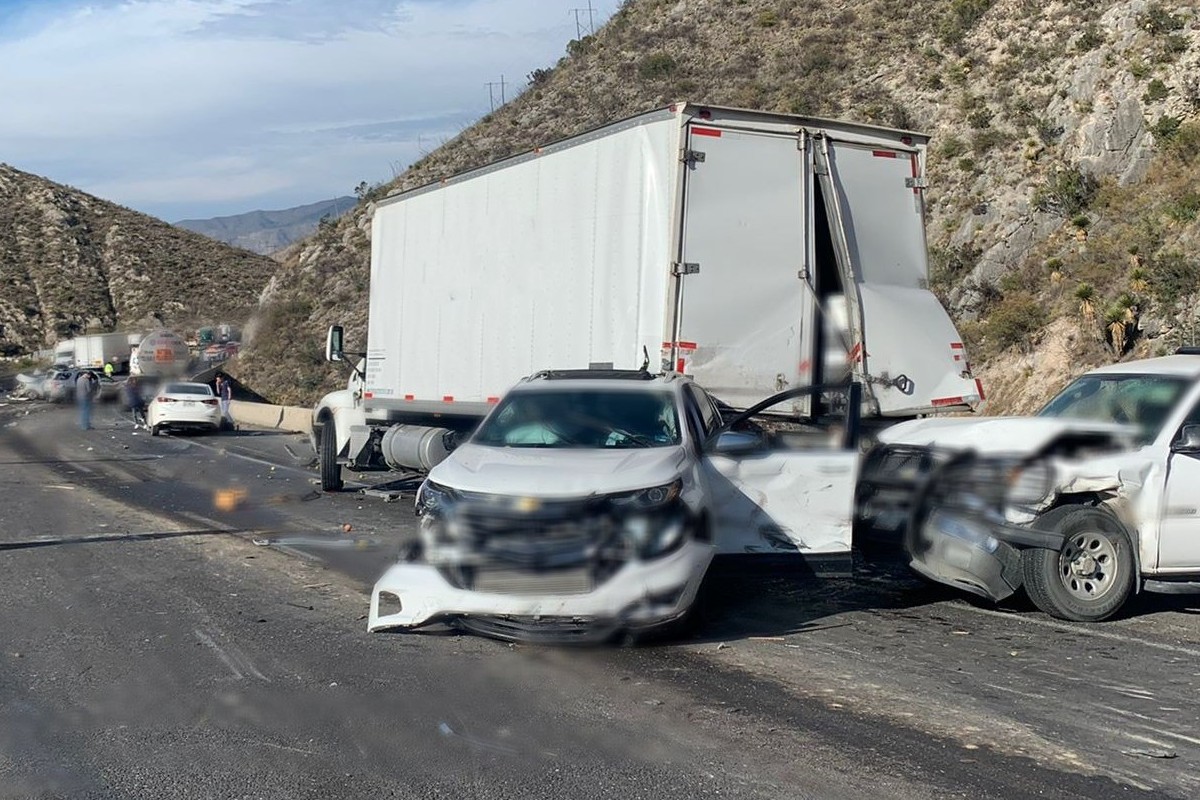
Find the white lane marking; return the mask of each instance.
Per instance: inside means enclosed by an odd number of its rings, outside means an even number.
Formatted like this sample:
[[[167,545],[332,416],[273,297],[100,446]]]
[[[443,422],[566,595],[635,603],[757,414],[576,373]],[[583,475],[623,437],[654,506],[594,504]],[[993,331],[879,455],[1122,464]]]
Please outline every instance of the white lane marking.
[[[200,641],[211,649],[226,666],[231,672],[235,678],[240,680],[244,677],[242,673],[238,668],[234,660],[210,637],[202,631],[198,629],[194,629],[194,633]]]
[[[977,607],[961,603],[958,608],[970,612],[1053,629],[1080,635],[1139,645],[1170,652],[1196,657],[1200,657],[1200,649],[1147,640],[1137,637],[1097,629],[1077,627],[1069,624]]]
[[[237,458],[263,466],[266,466],[312,477],[315,473],[310,470],[281,464],[234,451],[227,448],[189,440],[188,444],[207,449],[218,454]]]
[[[256,678],[265,682],[271,681],[262,673],[255,666],[245,654],[238,652],[232,645],[227,649],[222,648],[212,638],[199,629],[194,629],[195,635],[207,646],[215,652],[220,660],[231,670],[235,678],[240,679],[244,677],[243,670]]]

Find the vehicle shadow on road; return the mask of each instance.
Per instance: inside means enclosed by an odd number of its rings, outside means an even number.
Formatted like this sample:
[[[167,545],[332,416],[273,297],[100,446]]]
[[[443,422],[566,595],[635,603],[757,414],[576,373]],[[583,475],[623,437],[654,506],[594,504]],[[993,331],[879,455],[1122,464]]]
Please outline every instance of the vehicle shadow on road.
[[[908,609],[935,604],[961,595],[947,588],[921,581],[899,564],[874,565],[849,577],[821,577],[806,571],[772,572],[743,569],[713,569],[706,577],[697,599],[696,618],[683,642],[696,643],[730,642],[743,639],[787,636],[853,624],[842,616],[849,612],[866,610],[881,611]]]

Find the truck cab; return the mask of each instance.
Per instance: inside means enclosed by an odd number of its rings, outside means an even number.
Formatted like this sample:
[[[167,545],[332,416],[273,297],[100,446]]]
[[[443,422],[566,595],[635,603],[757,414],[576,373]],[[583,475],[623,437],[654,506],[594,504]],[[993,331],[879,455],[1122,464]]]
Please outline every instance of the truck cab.
[[[1023,587],[1038,608],[1055,617],[1079,621],[1100,621],[1117,613],[1131,595],[1143,590],[1176,593],[1200,591],[1200,351],[1182,350],[1175,355],[1105,366],[1080,376],[1030,418],[920,419],[888,428],[866,458],[856,504],[860,535],[902,542],[913,568],[925,577],[999,602]]]

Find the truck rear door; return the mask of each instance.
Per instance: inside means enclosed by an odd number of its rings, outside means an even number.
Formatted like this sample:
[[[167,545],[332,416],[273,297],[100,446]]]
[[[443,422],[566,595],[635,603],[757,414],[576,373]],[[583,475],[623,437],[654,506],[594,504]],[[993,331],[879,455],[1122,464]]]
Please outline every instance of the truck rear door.
[[[687,373],[726,404],[741,408],[790,386],[812,357],[815,300],[806,282],[806,215],[811,214],[805,190],[804,161],[797,136],[735,129],[693,123],[688,126],[681,259],[676,266],[675,341],[663,343],[668,367]]]
[[[856,339],[850,357],[883,416],[902,416],[939,410],[967,410],[982,400],[982,388],[971,373],[963,343],[949,315],[927,287],[928,268],[922,190],[922,165],[919,151],[899,145],[873,145],[838,141],[825,135],[815,143],[816,169],[824,198]]]

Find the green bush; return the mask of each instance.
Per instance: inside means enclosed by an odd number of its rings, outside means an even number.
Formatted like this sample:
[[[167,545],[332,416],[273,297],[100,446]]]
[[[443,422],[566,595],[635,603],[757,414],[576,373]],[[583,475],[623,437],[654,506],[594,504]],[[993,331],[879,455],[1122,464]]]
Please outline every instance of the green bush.
[[[1195,221],[1200,215],[1200,193],[1191,192],[1176,200],[1169,202],[1166,206],[1166,211],[1169,217],[1178,223],[1189,223]]]
[[[661,79],[670,75],[676,68],[676,62],[670,54],[663,52],[656,52],[646,56],[639,62],[638,73],[643,79],[650,80]]]
[[[1089,23],[1084,29],[1074,46],[1075,51],[1082,53],[1089,52],[1104,44],[1105,38],[1099,28],[1095,23]]]
[[[779,24],[779,15],[775,10],[769,9],[761,12],[757,16],[756,21],[759,27],[772,28]]]
[[[985,334],[997,350],[1002,350],[1014,346],[1027,346],[1032,335],[1045,326],[1048,320],[1048,315],[1044,304],[1040,302],[1029,292],[1015,292],[1004,297],[985,322]]]
[[[941,18],[937,25],[937,35],[948,45],[959,45],[967,33],[983,16],[993,4],[993,0],[952,0],[948,3],[943,3],[944,10]]]
[[[957,137],[953,136],[949,136],[943,142],[940,148],[940,155],[948,160],[955,158],[965,153],[967,148],[966,143]]]
[[[1172,306],[1181,298],[1193,295],[1200,287],[1200,265],[1194,257],[1190,257],[1181,251],[1173,250],[1158,254],[1149,263],[1150,290],[1156,300],[1166,306]]]
[[[1184,21],[1179,15],[1173,14],[1160,2],[1152,2],[1138,18],[1138,24],[1140,28],[1156,36],[1180,30],[1184,27]]]
[[[1155,102],[1166,98],[1169,94],[1169,90],[1166,85],[1161,79],[1155,78],[1149,83],[1146,91],[1143,96],[1143,102]]]
[[[1162,115],[1156,123],[1149,128],[1150,132],[1155,136],[1156,140],[1163,141],[1170,141],[1178,132],[1182,126],[1182,122],[1180,118],[1168,115]]]
[[[1033,204],[1041,211],[1055,213],[1067,218],[1075,217],[1085,210],[1095,196],[1098,186],[1094,178],[1083,173],[1076,166],[1054,171],[1045,185],[1034,191]]]

